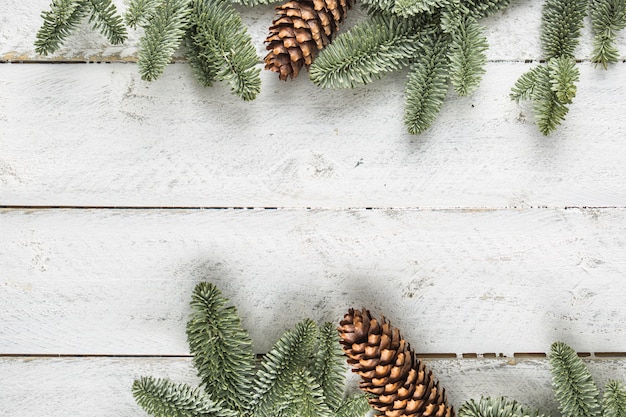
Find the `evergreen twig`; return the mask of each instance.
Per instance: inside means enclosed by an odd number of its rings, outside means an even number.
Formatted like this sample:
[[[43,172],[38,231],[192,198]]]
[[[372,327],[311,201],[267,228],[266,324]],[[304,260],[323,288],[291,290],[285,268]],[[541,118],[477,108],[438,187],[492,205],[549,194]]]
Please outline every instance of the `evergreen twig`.
[[[574,51],[578,45],[580,35],[583,24],[583,18],[586,16],[588,0],[546,0],[544,6],[542,14],[542,28],[541,41],[546,60],[557,57],[566,56],[574,59]]]
[[[615,40],[618,32],[626,28],[626,1],[622,0],[592,0],[589,6],[592,25],[594,33],[592,62],[599,63],[606,69],[609,63],[617,62],[619,54],[615,44]]]
[[[127,25],[134,29],[145,26],[154,15],[159,4],[159,0],[131,0],[128,6],[124,17]]]
[[[488,397],[483,397],[477,401],[473,399],[465,402],[460,408],[458,413],[458,417],[543,417],[543,415],[528,410],[514,400],[507,399],[506,397],[498,397],[494,398]]]
[[[266,354],[262,363],[256,374],[255,385],[252,407],[254,415],[260,417],[273,417],[276,410],[276,406],[289,390],[295,374],[307,363],[307,359],[313,354],[315,341],[318,329],[316,324],[312,321],[307,319],[297,324],[293,329],[286,332],[275,344],[271,351]]]
[[[91,13],[89,19],[89,23],[93,24],[93,28],[98,30],[114,45],[122,44],[127,38],[127,31],[122,17],[117,14],[117,9],[111,0],[88,0],[91,7]]]
[[[589,371],[573,349],[564,343],[560,342],[555,342],[551,347],[551,353],[549,357],[551,367],[552,381],[556,398],[559,404],[559,409],[564,417],[601,417],[601,408],[598,400],[599,396],[599,392]]]
[[[405,92],[405,112],[404,121],[410,134],[420,134],[430,127],[437,116],[445,99],[448,86],[448,73],[449,65],[447,57],[449,42],[443,35],[430,35],[424,42],[424,47],[416,57],[414,62],[411,66]]]
[[[485,52],[489,46],[480,26],[473,17],[465,16],[459,23],[458,27],[452,33],[448,56],[450,64],[450,81],[456,93],[460,96],[467,96],[477,88],[485,71],[486,57]]]
[[[141,78],[148,81],[152,81],[159,77],[163,73],[165,68],[170,62],[174,52],[178,48],[185,33],[185,29],[188,21],[188,15],[190,11],[189,4],[190,0],[162,0],[145,26],[145,34],[140,40],[138,59],[138,65]]]
[[[47,55],[53,53],[59,48],[61,44],[72,32],[78,25],[87,12],[87,0],[52,0],[49,10],[42,12],[43,23],[36,35],[36,39],[34,44],[35,50],[38,54]]]
[[[367,395],[363,393],[359,393],[349,397],[343,400],[339,407],[335,412],[336,416],[334,417],[360,417],[371,411],[371,407],[368,401]]]
[[[311,66],[309,73],[311,80],[318,86],[330,88],[352,88],[358,85],[363,85],[380,78],[386,73],[400,69],[408,65],[411,58],[419,48],[418,40],[419,32],[415,24],[410,20],[391,15],[385,14],[371,17],[340,36],[331,44],[323,50]]]
[[[603,409],[603,417],[622,417],[626,416],[626,387],[624,383],[620,381],[613,380],[606,383],[605,390],[602,401]]]
[[[190,27],[187,37],[187,43],[190,47],[189,60],[200,82],[206,86],[211,85],[215,79],[226,80],[231,86],[232,92],[245,100],[252,100],[259,94],[261,86],[260,75],[260,68],[257,67],[258,59],[250,37],[240,17],[231,5],[225,1],[193,0],[193,6],[190,18]]]
[[[193,312],[189,319],[186,329],[187,337],[191,352],[194,356],[193,360],[204,388],[214,401],[225,403],[227,407],[241,413],[249,408],[249,393],[254,372],[254,361],[255,357],[249,335],[243,328],[235,306],[227,306],[228,300],[223,297],[215,285],[208,283],[199,283],[193,291],[191,305]]]
[[[201,389],[192,387],[186,384],[179,383],[175,383],[169,380],[150,377],[142,377],[134,382],[132,388],[133,395],[137,403],[147,412],[155,417],[237,417],[237,413],[222,407],[209,398]]]
[[[325,403],[334,411],[341,407],[343,393],[341,389],[345,371],[345,360],[343,352],[339,343],[339,336],[336,327],[333,323],[328,322],[319,327],[317,351],[311,372],[316,378],[325,398]]]

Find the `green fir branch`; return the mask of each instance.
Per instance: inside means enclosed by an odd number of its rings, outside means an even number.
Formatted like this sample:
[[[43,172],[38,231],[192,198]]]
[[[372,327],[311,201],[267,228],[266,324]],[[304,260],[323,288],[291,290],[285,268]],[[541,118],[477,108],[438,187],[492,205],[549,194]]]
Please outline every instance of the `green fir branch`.
[[[283,397],[281,409],[273,414],[274,417],[335,417],[325,400],[324,394],[316,379],[308,370],[303,368],[299,370],[294,374],[289,388]]]
[[[160,2],[160,0],[130,0],[130,2],[125,13],[124,18],[128,26],[135,29],[138,27],[143,27],[151,20],[155,13]]]
[[[188,15],[190,10],[189,5],[190,0],[162,0],[151,19],[145,26],[145,32],[139,43],[138,63],[139,71],[141,78],[148,81],[152,81],[159,77],[164,72],[165,68],[170,62],[174,51],[178,48],[185,33],[185,29],[188,22]]]
[[[450,77],[451,83],[458,95],[462,96],[466,96],[475,90],[480,83],[482,76],[485,72],[486,57],[485,52],[488,47],[487,40],[483,33],[482,27],[478,24],[474,18],[466,16],[460,23],[456,30],[452,32],[451,37],[452,38],[448,52]]]
[[[258,59],[254,45],[239,15],[229,3],[221,1],[203,0],[194,0],[190,20],[191,26],[188,37],[191,47],[189,53],[190,62],[200,82],[204,85],[211,85],[214,79],[224,80],[230,84],[233,93],[245,100],[253,100],[260,92],[261,85],[260,74],[260,68],[257,67]]]
[[[53,53],[59,48],[62,43],[77,27],[87,12],[87,0],[52,0],[49,10],[42,12],[43,23],[36,35],[36,39],[34,44],[36,53],[44,55],[48,55]]]
[[[266,355],[256,375],[252,407],[254,417],[272,417],[276,415],[278,406],[284,404],[283,400],[291,388],[295,374],[305,367],[313,354],[314,346],[318,330],[317,325],[312,321],[307,319],[299,323],[291,330],[285,332]]]
[[[620,381],[613,380],[606,383],[605,390],[602,401],[603,411],[603,417],[622,417],[626,416],[626,387],[624,383]]]
[[[410,69],[405,91],[405,112],[404,121],[410,134],[419,134],[428,129],[436,118],[444,102],[448,87],[448,72],[449,66],[447,56],[449,42],[443,36],[432,35],[425,40],[423,48],[416,58]]]
[[[333,411],[339,408],[342,402],[343,392],[343,383],[345,376],[345,357],[339,341],[339,336],[335,324],[328,322],[319,328],[318,339],[318,345],[311,373],[316,379],[322,390],[326,403]]]
[[[522,100],[529,100],[535,97],[535,92],[541,80],[547,80],[549,76],[547,66],[542,65],[534,68],[519,77],[511,91],[510,98],[518,103]]]
[[[594,33],[592,58],[592,62],[601,64],[606,69],[610,63],[618,62],[619,52],[615,45],[615,40],[618,32],[622,30],[626,27],[626,1],[622,0],[591,0],[589,6],[592,25]]]
[[[573,59],[565,57],[551,59],[546,66],[547,70],[539,74],[533,95],[535,113],[537,118],[537,124],[540,131],[545,135],[552,133],[565,118],[569,110],[568,104],[571,104],[576,92],[576,87],[574,83],[578,80],[579,71],[576,67]]]
[[[238,414],[221,406],[210,399],[201,389],[192,387],[186,384],[174,383],[166,379],[159,379],[151,377],[143,377],[134,381],[132,388],[133,395],[137,403],[148,413],[155,417],[237,417]]]
[[[549,357],[549,361],[551,366],[552,382],[556,398],[559,404],[559,409],[564,417],[601,417],[601,408],[598,400],[599,396],[599,392],[589,371],[573,349],[564,343],[560,342],[555,342],[551,347],[551,353]]]
[[[488,397],[483,397],[477,401],[473,399],[465,402],[460,408],[458,412],[458,417],[543,417],[543,415],[528,410],[514,400],[507,399],[506,397],[498,397],[494,398]]]
[[[339,407],[335,412],[335,417],[361,417],[368,413],[372,409],[368,401],[367,395],[363,393],[357,394],[347,398],[348,399],[343,400]]]
[[[496,12],[504,9],[510,5],[510,0],[458,0],[463,3],[465,7],[469,10],[471,16],[477,19],[488,16]]]
[[[323,49],[310,68],[309,74],[312,81],[319,86],[329,88],[351,88],[379,79],[386,73],[400,69],[408,65],[418,49],[419,29],[415,23],[410,20],[386,14],[370,17],[338,37],[330,45]]]
[[[213,284],[204,282],[197,285],[193,291],[191,305],[193,311],[187,323],[186,331],[191,353],[194,355],[193,362],[201,379],[203,387],[213,400],[224,403],[227,407],[242,414],[249,407],[249,396],[252,379],[254,375],[254,361],[255,357],[249,335],[243,328],[235,307],[227,305],[228,301]]]
[[[118,15],[116,7],[111,0],[87,0],[91,7],[91,13],[89,19],[89,23],[91,23],[94,29],[99,30],[113,45],[122,44],[127,38],[127,31],[122,17]]]
[[[588,0],[546,0],[542,14],[542,26],[541,41],[546,60],[563,56],[574,58],[574,53],[579,41],[584,18],[586,14]]]
[[[571,104],[576,94],[577,89],[575,84],[579,79],[579,72],[574,60],[566,57],[560,57],[552,60],[548,63],[548,67],[551,86],[551,90],[555,93],[558,100],[564,104]]]

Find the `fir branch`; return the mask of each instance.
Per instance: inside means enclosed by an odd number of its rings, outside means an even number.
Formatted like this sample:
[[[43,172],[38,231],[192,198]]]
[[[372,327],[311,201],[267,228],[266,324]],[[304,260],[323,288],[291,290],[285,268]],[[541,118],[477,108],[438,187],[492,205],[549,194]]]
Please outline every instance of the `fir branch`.
[[[574,53],[578,43],[587,7],[588,0],[546,0],[542,14],[542,29],[541,40],[546,60],[556,57],[564,56],[574,58]]]
[[[543,417],[543,415],[526,409],[514,400],[511,400],[504,397],[491,398],[489,397],[482,397],[478,402],[473,399],[467,401],[461,406],[458,413],[458,417],[536,417],[540,416]]]
[[[366,414],[372,409],[369,404],[367,394],[361,393],[350,397],[344,400],[336,411],[335,417],[361,417]]]
[[[257,66],[258,58],[250,37],[240,17],[229,3],[209,0],[194,0],[192,12],[190,19],[191,26],[189,37],[189,42],[192,46],[189,56],[191,64],[195,71],[198,78],[203,85],[211,85],[214,79],[226,80],[231,86],[232,92],[245,100],[252,100],[259,94],[261,86],[260,70]]]
[[[420,134],[430,127],[437,116],[445,99],[448,86],[448,62],[447,57],[448,41],[440,36],[435,35],[428,38],[424,43],[424,48],[418,55],[414,63],[411,67],[405,91],[406,100],[404,120],[410,134]]]
[[[551,90],[556,94],[556,98],[563,104],[570,104],[575,96],[577,88],[575,84],[579,79],[579,72],[573,59],[563,57],[553,59],[548,63],[548,67],[551,86]]]
[[[556,342],[552,345],[549,360],[551,366],[552,382],[554,389],[556,398],[559,404],[559,409],[564,417],[601,417],[601,408],[598,400],[599,394],[598,390],[589,371],[573,349],[567,345],[561,342]]]
[[[592,0],[590,3],[590,13],[592,25],[594,33],[592,62],[599,63],[606,69],[609,63],[617,62],[619,54],[615,44],[615,39],[618,32],[626,27],[626,1],[622,0]]]
[[[488,16],[500,10],[502,10],[509,6],[511,0],[461,0],[468,9],[469,9],[470,15],[477,19]]]
[[[547,135],[554,131],[557,127],[565,118],[569,110],[567,105],[571,103],[576,92],[576,88],[574,82],[578,80],[578,70],[575,66],[573,59],[565,57],[551,59],[548,63],[547,68],[538,78],[533,95],[535,112],[537,119],[537,124],[540,131],[545,135]]]
[[[88,0],[91,7],[91,13],[88,22],[92,24],[94,29],[99,30],[113,45],[122,44],[127,38],[127,32],[122,18],[119,14],[118,16],[116,7],[111,0]]]
[[[510,98],[518,103],[522,100],[528,100],[533,98],[536,89],[541,79],[548,79],[548,70],[546,66],[541,65],[534,68],[519,77],[511,91]]]
[[[290,387],[283,397],[284,408],[273,415],[275,417],[335,417],[329,407],[324,401],[324,395],[322,389],[312,374],[306,369],[301,369],[293,375]]]
[[[53,53],[59,48],[61,44],[72,32],[75,29],[87,12],[87,0],[52,0],[49,10],[42,12],[43,23],[36,35],[36,39],[34,44],[36,53],[46,55]]]
[[[139,44],[138,63],[139,71],[142,79],[149,81],[155,80],[163,73],[165,68],[169,63],[174,52],[180,44],[184,34],[188,16],[190,10],[189,5],[190,0],[162,0],[151,19],[147,23],[145,27],[145,34],[141,39]]]
[[[156,12],[160,0],[130,0],[130,2],[125,13],[124,17],[127,25],[132,28],[143,27],[149,22]]]
[[[413,21],[386,14],[374,16],[367,20],[362,22],[338,37],[320,53],[310,68],[309,74],[312,81],[319,86],[329,88],[352,88],[358,85],[366,84],[381,77],[386,73],[397,70],[408,65],[410,58],[414,56],[419,47],[418,43],[419,29]]]
[[[603,408],[603,417],[622,417],[626,416],[626,387],[623,382],[614,380],[607,382],[602,402]]]
[[[286,331],[265,356],[260,368],[256,375],[252,407],[253,413],[256,417],[274,417],[276,413],[276,406],[280,404],[291,387],[293,376],[305,366],[313,354],[314,344],[318,329],[316,324],[312,321],[307,319],[297,324],[292,330]]]
[[[484,35],[481,27],[474,18],[466,16],[461,21],[456,30],[452,32],[452,38],[449,49],[448,56],[450,64],[450,79],[451,83],[458,95],[465,96],[469,94],[477,88],[485,71],[486,57],[485,52],[488,47],[487,41]]]
[[[254,361],[255,357],[252,347],[252,342],[247,331],[243,329],[240,319],[234,306],[227,306],[228,301],[213,284],[204,282],[197,285],[193,291],[191,305],[193,311],[187,323],[186,331],[191,353],[194,355],[193,361],[205,390],[213,400],[225,403],[227,407],[242,414],[249,406],[249,393],[254,372]]]
[[[132,388],[133,395],[137,403],[148,413],[156,417],[236,417],[237,413],[222,407],[221,405],[214,402],[198,388],[193,388],[186,384],[180,384],[174,383],[166,379],[159,379],[151,377],[144,377],[134,381]]]
[[[320,327],[318,337],[318,346],[311,372],[320,386],[325,398],[325,402],[333,411],[338,409],[342,402],[345,368],[345,360],[343,351],[339,342],[339,337],[336,327],[333,323],[328,322]]]

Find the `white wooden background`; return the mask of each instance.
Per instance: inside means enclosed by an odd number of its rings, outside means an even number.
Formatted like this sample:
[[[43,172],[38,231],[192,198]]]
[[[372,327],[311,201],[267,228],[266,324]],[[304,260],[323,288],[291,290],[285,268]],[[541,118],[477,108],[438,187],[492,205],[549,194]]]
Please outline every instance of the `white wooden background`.
[[[283,331],[305,317],[334,322],[351,306],[386,315],[427,359],[456,405],[481,395],[508,395],[530,405],[555,410],[544,352],[558,339],[589,355],[589,365],[600,384],[611,378],[626,379],[626,37],[619,37],[620,62],[605,72],[589,63],[591,40],[588,21],[578,53],[581,75],[578,93],[566,122],[551,137],[543,137],[534,125],[531,107],[512,103],[507,96],[517,77],[542,59],[538,42],[541,2],[517,0],[509,9],[483,21],[490,43],[488,68],[479,91],[467,98],[449,97],[432,129],[420,136],[406,135],[402,120],[405,72],[355,90],[318,90],[303,76],[293,82],[280,82],[274,73],[262,73],[262,94],[249,104],[231,96],[224,85],[202,90],[183,61],[170,65],[162,78],[150,84],[141,81],[134,62],[138,33],[122,46],[112,46],[85,26],[52,58],[33,53],[33,40],[49,0],[0,1],[0,375],[0,416],[145,416],[132,399],[129,385],[142,374],[195,382],[183,330],[192,288],[201,280],[213,281],[237,305],[259,353],[265,352]],[[262,57],[263,40],[274,11],[271,6],[240,10]],[[354,24],[364,15],[356,10],[346,24]]]

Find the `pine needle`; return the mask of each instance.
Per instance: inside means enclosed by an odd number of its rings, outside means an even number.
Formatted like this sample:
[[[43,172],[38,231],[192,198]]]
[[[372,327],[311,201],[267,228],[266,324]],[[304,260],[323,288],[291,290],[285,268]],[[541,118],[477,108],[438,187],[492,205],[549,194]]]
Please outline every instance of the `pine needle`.
[[[88,0],[92,10],[89,19],[89,23],[93,24],[93,28],[99,30],[113,45],[122,44],[127,38],[127,32],[122,17],[117,14],[117,9],[111,0]]]
[[[602,403],[603,405],[603,417],[622,417],[626,416],[626,387],[624,383],[620,381],[612,380],[606,384]]]
[[[583,25],[583,18],[586,16],[588,0],[546,0],[542,14],[542,32],[541,36],[542,46],[546,60],[556,57],[564,56],[574,58],[574,53],[577,46]]]
[[[132,28],[143,27],[148,23],[156,12],[156,10],[159,4],[159,0],[131,0],[128,6],[124,17],[127,25]]]
[[[618,33],[626,27],[626,1],[622,0],[592,0],[589,6],[592,25],[594,33],[592,62],[600,64],[606,69],[610,63],[618,62],[619,53],[615,45],[615,40]]]
[[[458,26],[452,33],[452,40],[450,44],[448,55],[450,66],[450,80],[452,85],[459,96],[467,96],[478,87],[485,71],[486,57],[485,52],[488,47],[487,40],[483,33],[482,27],[478,24],[474,18],[466,16],[460,21]]]
[[[320,386],[325,398],[325,402],[333,411],[338,409],[342,403],[343,389],[343,383],[345,376],[345,357],[339,341],[339,337],[335,324],[328,322],[320,327],[318,337],[318,346],[311,372]]]

